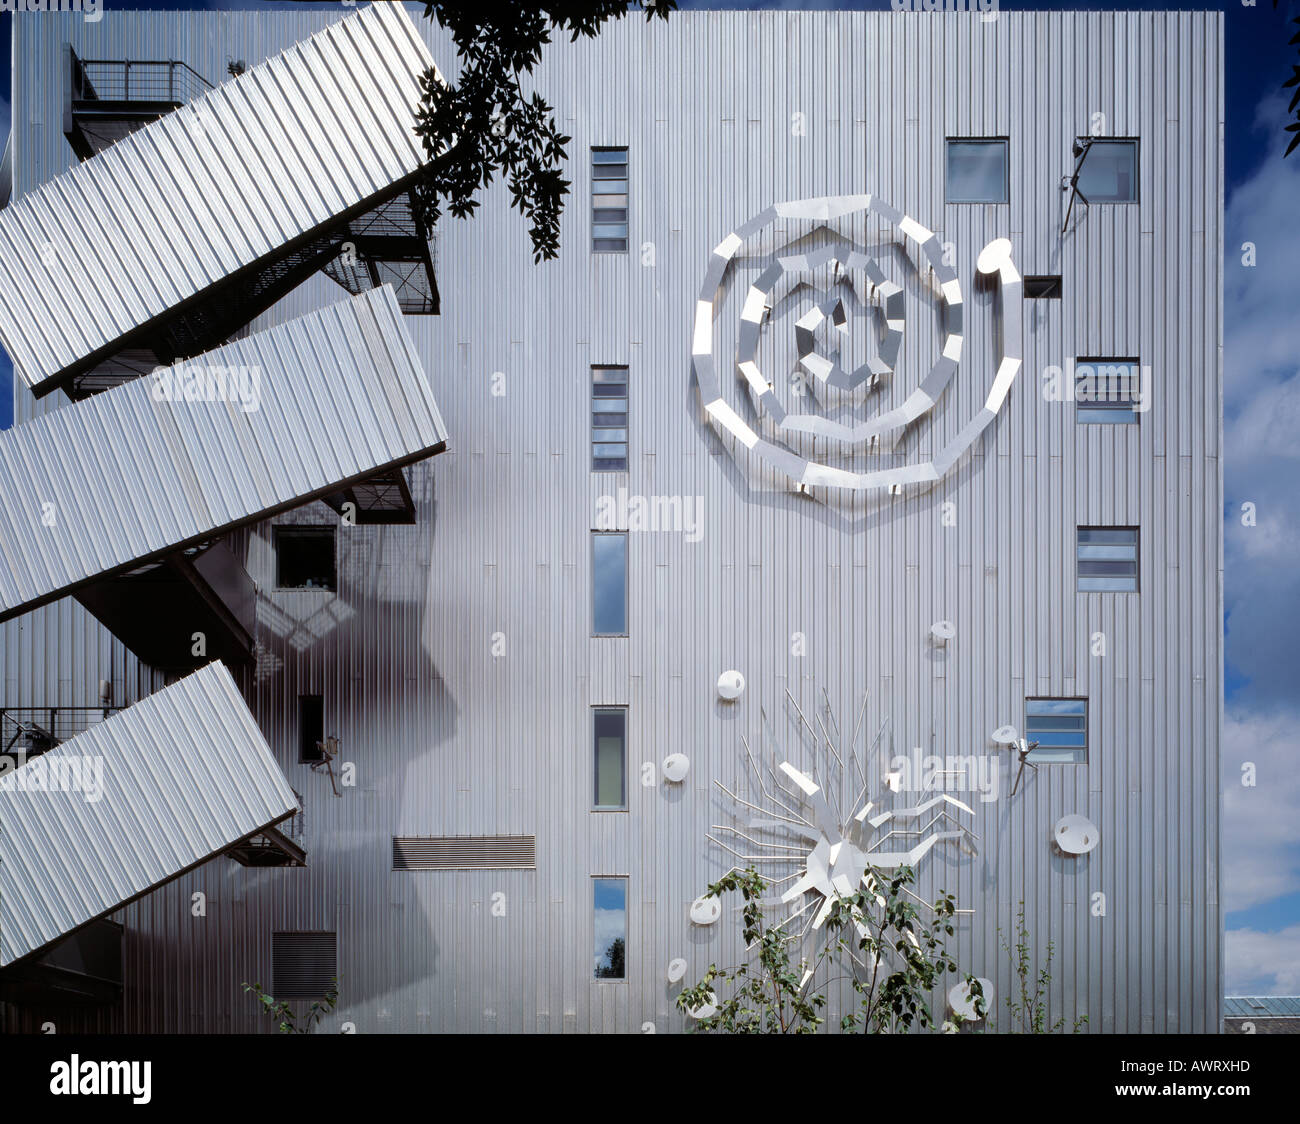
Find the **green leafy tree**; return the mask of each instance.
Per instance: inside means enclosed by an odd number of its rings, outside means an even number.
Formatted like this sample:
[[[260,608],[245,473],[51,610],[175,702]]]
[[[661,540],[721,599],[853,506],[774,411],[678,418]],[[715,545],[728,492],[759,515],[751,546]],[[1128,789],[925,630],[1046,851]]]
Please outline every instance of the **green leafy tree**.
[[[958,964],[946,949],[946,940],[954,934],[955,898],[943,893],[930,908],[932,920],[924,922],[907,889],[914,880],[914,872],[905,865],[890,876],[868,870],[865,887],[835,903],[830,919],[836,933],[836,944],[861,966],[851,979],[860,1004],[857,1009],[845,1015],[840,1024],[844,1031],[867,1033],[892,1033],[934,1028],[930,999],[944,974],[958,971]],[[973,996],[982,992],[972,976],[966,977]],[[945,1024],[944,1029],[954,1029],[961,1021],[959,1016]]]
[[[597,978],[623,979],[625,975],[625,942],[623,937],[618,937],[611,942],[607,952],[608,963],[597,966],[595,974]]]
[[[1032,944],[1025,920],[1025,908],[1023,900],[1019,904],[1014,940],[1014,944],[998,930],[1002,946],[1011,958],[1013,971],[1016,978],[1016,994],[1006,998],[1010,1033],[1060,1033],[1066,1025],[1066,1017],[1062,1016],[1050,1023],[1046,996],[1050,992],[1051,977],[1050,969],[1055,951],[1054,942],[1048,941],[1044,965],[1035,973],[1032,958]],[[1088,1020],[1085,1014],[1074,1019],[1071,1033],[1079,1033]]]
[[[1289,156],[1300,144],[1300,65],[1292,64],[1292,76],[1280,86],[1283,91],[1294,90],[1286,113],[1295,117],[1294,121],[1285,127],[1285,131],[1293,134],[1283,157]],[[1300,54],[1300,31],[1289,40],[1289,45],[1297,48],[1297,53]],[[1300,25],[1300,16],[1292,19],[1293,24]],[[1273,0],[1274,9],[1278,8],[1278,0]]]
[[[828,936],[814,959],[812,980],[817,978],[823,961],[856,961],[859,970],[833,977],[829,982],[850,978],[859,1007],[842,1018],[838,1029],[847,1032],[880,1033],[933,1028],[930,998],[943,973],[958,969],[945,947],[946,938],[952,935],[955,904],[950,894],[940,898],[933,907],[934,921],[926,924],[905,893],[914,875],[905,867],[889,877],[868,870],[869,888],[834,902],[826,924]],[[707,890],[718,897],[738,890],[743,896],[743,936],[753,960],[726,970],[712,964],[699,982],[678,995],[675,1005],[685,1013],[711,1006],[717,1011],[695,1022],[696,1031],[732,1033],[815,1033],[824,1022],[825,994],[802,985],[808,964],[791,962],[789,934],[783,924],[767,924],[761,902],[767,884],[754,869],[730,872]],[[979,985],[968,977],[975,995]]]
[[[277,1020],[280,1034],[310,1034],[324,1015],[334,1010],[337,1004],[339,993],[338,980],[335,976],[322,999],[313,1002],[300,1018],[285,1000],[277,1000],[266,992],[259,983],[250,984],[245,981],[242,985],[244,992],[253,993],[267,1015]]]
[[[756,962],[722,970],[712,964],[698,984],[679,993],[676,1007],[685,1012],[716,1004],[717,1013],[697,1020],[696,1029],[703,1032],[813,1034],[824,1020],[819,1013],[827,1004],[823,994],[806,995],[800,985],[804,966],[791,964],[788,935],[782,925],[767,925],[760,902],[767,885],[752,867],[743,872],[732,871],[707,889],[712,897],[738,891],[743,895],[743,935],[746,945],[757,952]],[[717,984],[731,980],[731,993],[723,999],[717,996]]]
[[[665,17],[676,5],[670,0],[610,0],[560,4],[440,2],[429,0],[424,13],[450,32],[462,67],[455,81],[439,82],[433,70],[424,74],[416,130],[431,164],[416,187],[418,217],[426,230],[432,230],[445,207],[457,218],[471,217],[479,205],[476,195],[501,175],[506,179],[513,207],[528,221],[535,262],[556,258],[559,248],[559,222],[570,183],[561,175],[570,138],[560,132],[551,106],[536,91],[525,93],[522,78],[532,73],[554,31],[568,32],[572,41],[595,37],[608,20],[621,18],[631,10],[643,10],[647,18]]]

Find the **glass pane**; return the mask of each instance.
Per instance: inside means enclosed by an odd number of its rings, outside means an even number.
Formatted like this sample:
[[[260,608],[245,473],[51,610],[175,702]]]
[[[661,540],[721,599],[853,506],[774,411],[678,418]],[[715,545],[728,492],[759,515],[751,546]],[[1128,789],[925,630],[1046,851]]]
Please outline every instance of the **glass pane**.
[[[1078,528],[1078,542],[1083,543],[1127,543],[1136,545],[1137,537],[1135,528]]]
[[[598,238],[593,240],[593,250],[600,252],[626,252],[628,248],[627,239],[612,239]]]
[[[1077,186],[1079,191],[1088,202],[1135,202],[1137,198],[1137,145],[1135,141],[1094,141],[1083,159]]]
[[[1003,140],[950,140],[947,144],[947,201],[955,203],[1001,203],[1007,201],[1008,159],[1007,141]]]
[[[1089,577],[1081,575],[1078,580],[1078,591],[1090,592],[1112,591],[1121,592],[1132,592],[1137,590],[1136,577],[1124,578],[1112,576],[1102,577]]]
[[[593,878],[595,952],[594,963],[594,977],[601,979],[624,979],[626,975],[627,895],[627,880],[623,878]]]
[[[1086,700],[1080,699],[1028,699],[1026,703],[1026,714],[1031,716],[1044,715],[1086,715]]]
[[[628,151],[626,147],[614,148],[592,149],[592,160],[594,164],[611,163],[626,163]]]
[[[593,223],[593,237],[597,239],[607,238],[625,240],[628,234],[628,227],[626,222],[618,223]]]
[[[626,761],[625,740],[626,712],[622,710],[599,710],[594,712],[595,768],[595,806],[602,808],[622,808],[626,806],[625,766]]]
[[[1078,546],[1078,558],[1080,562],[1098,566],[1131,565],[1135,562],[1133,545],[1117,544],[1085,545]]]
[[[336,586],[334,527],[279,527],[274,530],[276,561],[277,585],[281,588],[312,589],[334,591]]]
[[[1136,424],[1138,419],[1134,410],[1124,406],[1101,406],[1093,404],[1076,407],[1076,422],[1083,423],[1122,424]]]
[[[627,630],[626,589],[627,567],[627,537],[625,533],[612,534],[601,533],[593,535],[593,634],[598,635],[625,635]]]
[[[1086,762],[1086,750],[1077,748],[1047,747],[1041,747],[1030,752],[1027,756],[1027,760],[1036,764],[1070,763],[1081,764]]]

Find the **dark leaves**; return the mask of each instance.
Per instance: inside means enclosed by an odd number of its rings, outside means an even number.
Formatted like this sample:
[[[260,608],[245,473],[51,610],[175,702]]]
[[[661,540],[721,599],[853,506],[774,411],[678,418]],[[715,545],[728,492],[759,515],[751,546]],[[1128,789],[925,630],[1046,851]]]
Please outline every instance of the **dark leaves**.
[[[431,164],[416,186],[417,215],[426,230],[432,230],[445,209],[456,218],[472,218],[480,202],[474,197],[500,177],[506,181],[511,206],[526,219],[535,263],[555,258],[559,251],[559,223],[571,183],[561,173],[571,138],[560,132],[552,108],[536,91],[526,96],[520,84],[521,75],[531,74],[556,29],[569,32],[571,40],[594,37],[608,20],[620,18],[638,7],[649,17],[665,17],[676,5],[669,0],[606,0],[599,2],[540,5],[515,2],[492,4],[427,2],[424,14],[450,32],[461,66],[457,80],[443,85],[432,71],[424,76],[416,129]]]

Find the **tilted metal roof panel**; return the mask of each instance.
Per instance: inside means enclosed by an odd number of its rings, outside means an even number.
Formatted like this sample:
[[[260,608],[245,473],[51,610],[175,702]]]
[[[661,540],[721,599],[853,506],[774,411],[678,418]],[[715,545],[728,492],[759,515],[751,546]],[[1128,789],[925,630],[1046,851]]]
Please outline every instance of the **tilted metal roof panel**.
[[[422,73],[437,67],[400,4],[369,6],[199,97],[20,198],[0,212],[0,286],[17,297],[0,305],[0,340],[27,386],[44,393],[69,375],[111,355],[139,330],[245,268],[272,261],[285,245],[396,191],[427,161],[414,127]]]
[[[0,434],[0,488],[12,498],[0,511],[0,621],[62,596],[88,583],[328,493],[385,468],[421,459],[443,449],[447,433],[391,288],[384,286],[229,344],[190,361],[119,386]],[[247,371],[255,409],[226,392],[224,399],[184,401],[160,397],[169,380],[217,369]]]
[[[292,814],[298,803],[228,671],[217,661],[110,717],[0,779],[0,966],[22,959]]]

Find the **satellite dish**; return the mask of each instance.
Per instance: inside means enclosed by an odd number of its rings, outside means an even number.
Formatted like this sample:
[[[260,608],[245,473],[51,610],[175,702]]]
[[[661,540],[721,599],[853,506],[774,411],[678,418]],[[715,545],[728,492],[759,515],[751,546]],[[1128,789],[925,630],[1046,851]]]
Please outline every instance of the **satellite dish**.
[[[662,766],[665,779],[671,782],[678,783],[684,780],[689,771],[689,760],[684,754],[674,753],[665,758]]]
[[[1015,745],[1019,739],[1019,732],[1015,726],[1008,724],[1000,726],[992,732],[992,740],[997,743],[1004,745]]]
[[[698,925],[711,925],[717,922],[721,914],[721,900],[716,896],[705,895],[698,898],[692,903],[689,914],[691,922]]]
[[[719,696],[726,701],[733,701],[741,695],[745,688],[745,680],[743,675],[737,670],[732,669],[724,672],[717,681],[717,691]]]
[[[694,1008],[687,1008],[687,1013],[694,1019],[698,1020],[710,1017],[717,1013],[718,1008],[717,1005],[718,1000],[715,992],[709,991],[707,1000],[700,1005]]]
[[[969,985],[963,981],[951,988],[948,994],[949,1009],[967,1021],[980,1021],[993,1009],[994,987],[992,980],[980,977],[977,982],[981,985],[985,1015],[981,1016],[976,1009],[976,1000],[970,993]]]
[[[1053,831],[1053,840],[1061,851],[1069,855],[1083,855],[1093,850],[1101,840],[1098,827],[1085,817],[1076,813],[1071,813],[1058,820]]]
[[[677,983],[684,977],[688,966],[686,960],[682,958],[675,958],[669,963],[667,971],[667,978],[670,983]]]
[[[953,622],[945,619],[934,622],[931,626],[930,631],[932,637],[939,643],[945,643],[955,637],[956,633],[956,628]]]
[[[983,274],[991,274],[999,271],[1003,265],[1010,261],[1013,250],[1012,242],[1004,237],[993,240],[985,246],[977,257],[976,266],[977,271]]]

